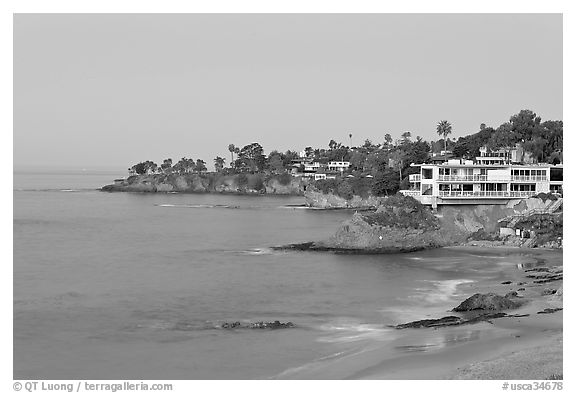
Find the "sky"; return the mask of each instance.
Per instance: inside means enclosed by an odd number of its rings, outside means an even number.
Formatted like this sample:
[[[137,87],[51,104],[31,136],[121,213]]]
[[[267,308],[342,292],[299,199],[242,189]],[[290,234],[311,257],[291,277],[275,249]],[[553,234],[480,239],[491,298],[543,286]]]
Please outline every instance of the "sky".
[[[562,14],[15,14],[14,25],[14,167],[126,168],[146,159],[159,163],[166,158],[202,158],[211,166],[217,154],[230,161],[229,143],[241,147],[256,141],[269,151],[303,150],[307,146],[327,148],[330,139],[346,144],[360,145],[367,139],[379,144],[389,132],[396,140],[405,131],[428,140],[437,140],[436,123],[447,119],[453,126],[452,138],[477,132],[481,123],[496,127],[523,109],[531,109],[545,120],[562,120]]]

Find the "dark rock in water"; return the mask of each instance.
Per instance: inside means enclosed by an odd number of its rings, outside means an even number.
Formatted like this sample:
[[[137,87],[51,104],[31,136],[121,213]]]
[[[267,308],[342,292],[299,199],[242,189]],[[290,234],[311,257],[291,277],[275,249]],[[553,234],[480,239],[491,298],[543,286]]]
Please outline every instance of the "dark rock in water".
[[[541,295],[544,296],[548,295],[552,295],[556,293],[556,290],[554,289],[548,288],[543,291],[542,291]]]
[[[512,281],[505,281],[500,284],[506,285],[509,284],[512,284]]]
[[[226,322],[221,325],[222,328],[227,329],[232,329],[236,328],[243,327],[241,323],[237,321],[238,322],[230,322],[232,323]]]
[[[524,270],[524,272],[549,272],[549,267],[535,267],[537,268],[533,268]]]
[[[448,316],[438,319],[430,319],[420,320],[398,325],[394,326],[397,329],[413,328],[432,327],[438,327],[445,326],[458,325],[462,323],[463,319],[459,317],[453,316]]]
[[[518,293],[515,291],[511,291],[504,296],[507,299],[515,298],[519,298]]]
[[[290,322],[283,323],[279,321],[276,321],[272,322],[259,322],[251,323],[250,326],[251,329],[272,329],[289,328],[294,327],[294,323]]]
[[[555,312],[563,310],[563,308],[547,308],[541,311],[537,312],[537,314],[544,314],[555,313]]]
[[[524,291],[527,289],[523,288],[519,288],[518,291]]]
[[[546,283],[554,281],[563,280],[563,276],[562,274],[558,274],[556,275],[550,275],[542,279],[536,280],[534,280],[534,283]]]
[[[469,318],[462,318],[454,316],[449,316],[438,319],[428,319],[415,321],[394,326],[393,327],[397,329],[416,328],[426,328],[435,327],[433,328],[442,327],[453,326],[483,322],[487,322],[491,323],[490,320],[499,318],[510,317],[523,317],[528,316],[528,314],[522,315],[511,315],[499,312],[501,313],[490,313],[477,315]]]
[[[338,254],[355,254],[360,255],[383,254],[405,253],[419,251],[426,249],[426,247],[414,246],[404,246],[392,247],[376,248],[378,247],[370,248],[350,248],[330,246],[320,242],[319,243],[313,242],[305,242],[303,243],[298,243],[279,246],[272,246],[271,249],[277,251],[307,251],[330,252]]]
[[[235,329],[239,328],[250,329],[272,329],[291,328],[296,326],[291,322],[281,322],[277,320],[272,322],[268,322],[262,321],[250,323],[242,323],[238,321],[232,322],[227,322],[223,323],[220,327],[224,329]]]
[[[521,303],[509,299],[493,293],[483,294],[478,293],[470,297],[457,306],[453,311],[462,312],[476,310],[491,310],[496,311],[506,309],[511,309],[520,307]]]

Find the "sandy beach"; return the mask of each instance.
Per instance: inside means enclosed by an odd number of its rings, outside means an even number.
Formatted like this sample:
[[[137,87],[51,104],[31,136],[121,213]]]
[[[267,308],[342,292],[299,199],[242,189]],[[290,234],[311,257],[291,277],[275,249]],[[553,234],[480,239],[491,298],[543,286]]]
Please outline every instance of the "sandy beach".
[[[527,276],[531,267],[521,267],[516,274],[509,276],[510,284],[498,282],[476,289],[480,293],[516,291],[527,304],[515,310],[505,310],[511,315],[522,315],[517,317],[507,317],[469,325],[434,328],[404,329],[405,335],[391,343],[370,347],[356,353],[346,354],[326,364],[319,363],[298,371],[293,375],[283,375],[282,378],[311,379],[331,379],[444,380],[456,379],[473,380],[541,380],[563,375],[563,310],[550,313],[537,313],[547,309],[562,308],[562,294],[542,294],[562,288],[562,279],[544,283],[534,283],[535,279]],[[540,268],[562,266],[562,251],[555,250],[505,248],[489,252],[526,253],[533,255]],[[390,357],[390,348],[403,351],[403,355]],[[473,251],[480,247],[463,246],[458,248]]]

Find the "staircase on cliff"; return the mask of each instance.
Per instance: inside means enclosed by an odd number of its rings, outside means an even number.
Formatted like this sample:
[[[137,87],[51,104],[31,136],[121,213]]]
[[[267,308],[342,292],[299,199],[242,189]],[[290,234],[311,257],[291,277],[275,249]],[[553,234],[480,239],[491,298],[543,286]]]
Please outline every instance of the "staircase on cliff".
[[[541,209],[532,209],[528,211],[505,217],[497,221],[500,223],[507,222],[507,228],[515,228],[516,224],[523,218],[531,216],[535,214],[552,214],[559,210],[563,205],[563,198],[560,198]]]

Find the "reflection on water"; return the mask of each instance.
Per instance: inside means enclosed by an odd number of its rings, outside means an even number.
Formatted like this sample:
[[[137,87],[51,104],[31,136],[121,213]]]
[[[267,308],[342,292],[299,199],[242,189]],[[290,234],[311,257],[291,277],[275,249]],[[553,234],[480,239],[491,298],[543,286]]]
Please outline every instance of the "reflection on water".
[[[462,330],[455,328],[446,327],[427,330],[421,334],[418,332],[417,336],[413,337],[412,343],[394,346],[394,350],[401,352],[427,352],[433,350],[437,350],[466,342],[475,341],[481,338],[483,331],[485,334],[486,330],[481,328],[472,330],[468,329]]]

